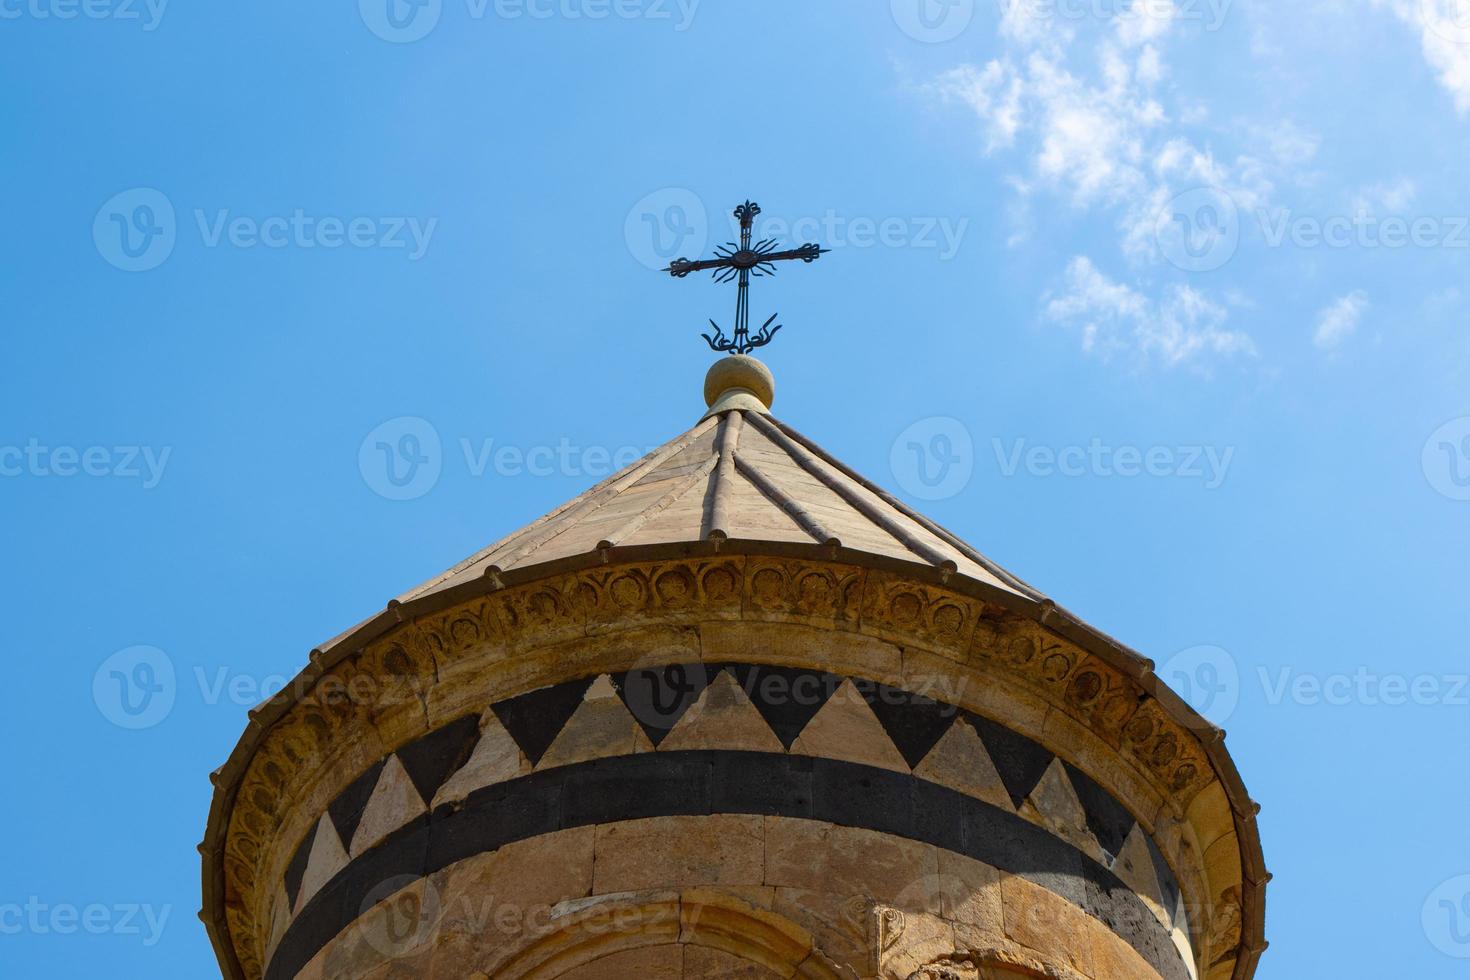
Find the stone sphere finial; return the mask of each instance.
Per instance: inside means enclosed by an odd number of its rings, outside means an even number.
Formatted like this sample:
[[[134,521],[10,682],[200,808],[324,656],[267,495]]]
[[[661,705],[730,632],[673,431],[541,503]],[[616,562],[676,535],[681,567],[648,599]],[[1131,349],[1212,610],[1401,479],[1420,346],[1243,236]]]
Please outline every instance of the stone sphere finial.
[[[732,355],[715,362],[705,378],[704,395],[710,416],[733,410],[751,410],[767,414],[774,400],[774,379],[772,373],[759,359],[746,355]]]

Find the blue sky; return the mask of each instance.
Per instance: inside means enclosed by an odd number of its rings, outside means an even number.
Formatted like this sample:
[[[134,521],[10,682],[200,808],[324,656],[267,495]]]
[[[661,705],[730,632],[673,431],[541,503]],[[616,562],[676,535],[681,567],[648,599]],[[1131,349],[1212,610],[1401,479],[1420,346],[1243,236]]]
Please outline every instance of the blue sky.
[[[765,357],[778,378],[777,414],[1101,628],[1138,648],[1223,725],[1261,816],[1272,883],[1263,976],[1463,976],[1470,947],[1465,597],[1470,546],[1470,199],[1470,7],[1448,0],[932,0],[805,1],[583,0],[393,0],[223,5],[106,0],[0,0],[0,179],[10,233],[0,238],[7,373],[0,395],[0,540],[10,627],[4,860],[0,862],[0,974],[204,978],[217,970],[196,914],[208,772],[225,759],[261,690],[303,666],[308,651],[398,593],[597,481],[618,452],[658,445],[698,419],[708,318],[729,323],[730,290],[653,271],[732,237],[728,208],[753,196],[771,233],[830,246],[831,254],[756,285],[753,318],[780,311],[785,328]],[[156,691],[123,704],[113,672]]]

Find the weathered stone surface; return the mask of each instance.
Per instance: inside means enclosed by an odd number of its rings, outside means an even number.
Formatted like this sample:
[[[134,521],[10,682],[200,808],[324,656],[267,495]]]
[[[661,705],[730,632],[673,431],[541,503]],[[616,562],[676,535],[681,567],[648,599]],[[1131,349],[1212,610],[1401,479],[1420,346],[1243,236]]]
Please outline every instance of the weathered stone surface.
[[[765,853],[763,818],[757,816],[715,815],[706,817],[662,817],[606,825],[596,828],[594,890],[600,894],[695,885],[735,885],[756,886],[763,885]]]
[[[915,905],[919,911],[940,912],[938,898],[914,886],[917,881],[938,872],[936,850],[929,845],[870,831],[783,817],[766,817],[766,883],[772,886],[833,893],[856,903],[864,900]]]
[[[699,946],[686,946],[684,950],[682,980],[775,980],[788,974],[774,972],[761,965],[721,951]],[[635,976],[626,973],[625,977]]]
[[[1014,875],[1005,875],[1000,882],[1006,935],[1046,960],[1065,965],[1087,977],[1097,976],[1093,970],[1090,948],[1077,942],[1079,929],[1086,915],[1079,916],[1076,908],[1050,891]]]
[[[560,976],[559,980],[629,980],[634,977],[643,980],[680,980],[687,975],[684,970],[684,946],[671,944],[615,952],[584,965],[575,967]]]

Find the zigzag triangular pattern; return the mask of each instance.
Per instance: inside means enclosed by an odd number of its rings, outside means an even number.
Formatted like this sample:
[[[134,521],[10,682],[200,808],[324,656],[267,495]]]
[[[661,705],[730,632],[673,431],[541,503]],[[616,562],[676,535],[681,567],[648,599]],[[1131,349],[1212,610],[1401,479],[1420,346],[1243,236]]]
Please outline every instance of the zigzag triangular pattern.
[[[796,668],[759,665],[734,665],[733,670],[737,681],[781,742],[788,750],[807,725],[842,683],[843,678],[825,672]]]
[[[328,819],[324,817],[318,821],[309,858],[301,880],[297,902],[298,909],[307,902],[334,876],[348,865],[348,853]]]
[[[432,801],[439,787],[469,759],[480,736],[479,716],[472,714],[460,718],[403,747],[396,753],[414,786],[426,804]]]
[[[539,769],[649,751],[653,749],[643,729],[618,695],[609,677],[603,674],[589,687],[582,702],[545,752],[538,765]]]
[[[790,747],[790,752],[820,758],[838,758],[900,772],[908,772],[910,768],[882,727],[870,706],[859,693],[851,680],[844,680],[832,697],[827,700]]]
[[[1172,869],[1167,860],[1154,842],[1150,835],[1145,840],[1153,862],[1160,890],[1160,895],[1164,908],[1171,918],[1171,922],[1177,921],[1178,908],[1181,892],[1180,887]]]
[[[1007,790],[976,731],[969,724],[956,724],[951,726],[929,754],[914,771],[917,776],[975,797],[1009,812],[1015,809]]]
[[[1017,810],[1040,780],[1054,757],[1052,753],[1034,741],[982,716],[966,713],[965,720],[972,725],[986,748]]]
[[[950,728],[959,713],[957,708],[926,697],[906,692],[881,684],[864,685],[863,694],[873,712],[911,769],[918,766]]]
[[[296,906],[311,849],[320,825],[320,821],[313,825],[299,844],[285,871],[283,882],[290,905],[293,910]]]
[[[1067,774],[1084,809],[1089,828],[1111,860],[1116,858],[1129,834],[1137,822],[1134,816],[1098,783],[1070,764],[1065,764]]]
[[[384,758],[377,762],[354,781],[332,801],[328,808],[328,813],[341,839],[350,842],[355,834],[359,822],[376,786],[383,767],[388,759]]]
[[[693,663],[644,668],[611,676],[613,684],[627,709],[640,725],[652,744],[657,747],[678,722],[683,715],[699,698],[713,678],[715,670],[702,663]]]
[[[290,907],[299,908],[316,851],[318,866],[329,857],[318,838],[328,832],[343,852],[355,855],[423,811],[452,780],[457,799],[478,788],[531,772],[554,745],[566,743],[555,764],[652,750],[680,731],[671,748],[769,752],[782,749],[909,772],[1018,813],[1064,837],[1120,873],[1178,928],[1182,895],[1171,867],[1148,833],[1105,787],[1033,740],[991,720],[936,700],[871,681],[846,678],[819,670],[766,665],[692,663],[592,677],[548,687],[492,705],[483,716],[466,715],[414,741],[362,773],[331,802],[324,817],[300,843],[280,882]],[[372,834],[364,835],[362,824],[372,811]],[[483,730],[493,736],[483,759]],[[394,767],[392,786],[384,786],[387,767]],[[1127,846],[1129,865],[1117,867]]]
[[[761,752],[783,752],[784,747],[728,670],[718,670],[696,703],[684,715],[659,746],[660,751],[715,749]]]
[[[581,704],[585,693],[595,678],[588,678],[552,686],[494,704],[491,709],[533,765],[537,764],[566,723]]]
[[[396,754],[388,757],[352,839],[348,844],[348,851],[354,858],[369,849],[394,830],[428,810],[427,806]]]

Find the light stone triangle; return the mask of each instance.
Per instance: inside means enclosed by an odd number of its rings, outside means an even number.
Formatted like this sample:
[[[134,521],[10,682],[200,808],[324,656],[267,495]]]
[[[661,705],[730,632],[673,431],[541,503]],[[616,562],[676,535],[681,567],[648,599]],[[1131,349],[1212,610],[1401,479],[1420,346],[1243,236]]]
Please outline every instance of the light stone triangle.
[[[348,856],[343,847],[338,834],[329,817],[324,815],[318,823],[297,899],[297,910],[304,908],[307,902],[329,881],[348,864]]]
[[[379,842],[390,833],[426,812],[427,808],[399,759],[393,754],[385,764],[353,837],[350,854],[355,858]]]
[[[462,799],[477,789],[530,773],[533,769],[519,747],[492,711],[486,711],[481,721],[480,739],[467,762],[438,790],[432,804],[434,808],[443,803]]]
[[[1111,870],[1142,899],[1144,903],[1167,929],[1172,925],[1164,907],[1153,861],[1148,849],[1146,834],[1141,825],[1136,823],[1125,839]]]
[[[1198,975],[1195,963],[1195,952],[1192,948],[1189,938],[1182,927],[1176,926],[1171,933],[1171,938],[1187,968],[1192,980],[1198,980]]]
[[[1013,813],[1015,808],[990,756],[972,725],[956,723],[945,734],[914,771],[916,776],[962,792]]]
[[[785,753],[784,747],[744,691],[728,671],[721,671],[715,680],[707,687],[660,744],[659,751],[721,749]]]
[[[618,695],[608,675],[601,675],[588,689],[580,705],[550,745],[538,765],[538,770],[584,762],[589,760],[652,751],[654,747],[638,723]]]
[[[851,681],[847,678],[809,722],[791,746],[792,753],[861,763],[908,774],[911,770],[887,733]]]
[[[1020,809],[1022,815],[1039,823],[1099,862],[1106,865],[1106,856],[1087,824],[1086,813],[1060,758],[1054,758]]]
[[[266,949],[265,961],[269,962],[283,935],[292,917],[289,899],[284,887],[284,882],[276,886],[272,909],[272,926]]]
[[[1197,974],[1192,965],[1195,958],[1189,933],[1189,917],[1182,891],[1176,899],[1171,937],[1175,945],[1190,968],[1191,977],[1197,979]]]

